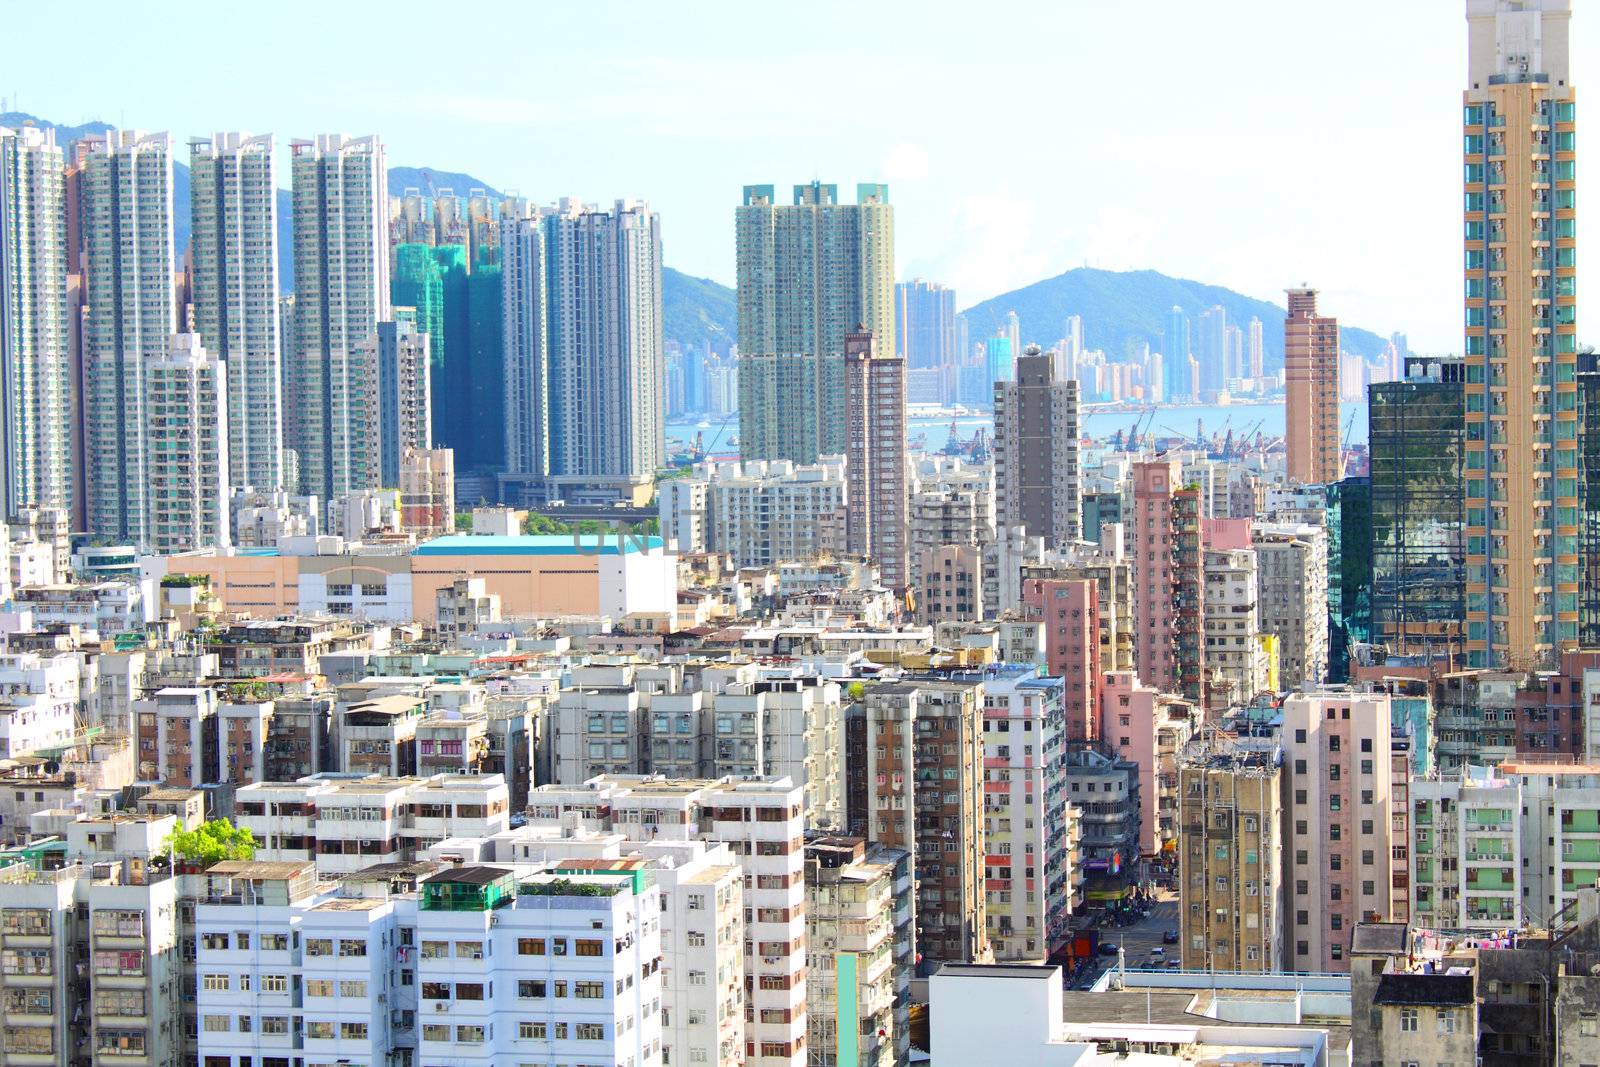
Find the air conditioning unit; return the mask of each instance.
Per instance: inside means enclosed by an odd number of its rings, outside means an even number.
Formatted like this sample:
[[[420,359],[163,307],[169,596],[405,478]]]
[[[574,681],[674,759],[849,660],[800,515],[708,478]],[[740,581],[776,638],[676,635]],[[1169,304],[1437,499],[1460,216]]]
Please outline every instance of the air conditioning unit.
[[[434,1006],[435,1013],[445,1013],[449,1011],[449,1005],[444,1002],[436,1002]]]
[[[500,915],[490,915],[489,925],[493,927],[500,925]]]

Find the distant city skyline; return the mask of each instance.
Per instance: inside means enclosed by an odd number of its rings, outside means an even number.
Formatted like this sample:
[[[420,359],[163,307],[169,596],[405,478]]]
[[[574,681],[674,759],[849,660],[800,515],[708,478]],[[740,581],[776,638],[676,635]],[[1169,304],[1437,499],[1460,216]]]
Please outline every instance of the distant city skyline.
[[[1214,8],[1162,1],[1135,25],[1116,7],[1005,5],[985,9],[985,23],[1009,38],[1005,77],[979,77],[974,35],[951,22],[883,13],[897,33],[869,56],[836,37],[826,16],[789,26],[781,16],[715,3],[665,18],[613,11],[630,32],[568,41],[533,67],[465,62],[418,79],[395,61],[403,35],[431,13],[419,5],[390,5],[383,13],[291,3],[240,16],[251,59],[204,45],[212,23],[201,6],[181,1],[156,21],[108,5],[28,11],[22,30],[62,44],[90,23],[114,34],[123,46],[68,76],[56,46],[13,50],[1,94],[9,106],[69,125],[93,119],[173,134],[175,142],[233,128],[275,134],[279,143],[329,130],[381,135],[393,163],[462,171],[544,203],[566,194],[604,205],[619,197],[646,197],[661,216],[667,265],[734,284],[733,211],[743,184],[811,178],[889,183],[900,220],[895,277],[933,279],[956,288],[961,307],[1085,263],[1111,269],[1150,268],[1276,300],[1287,285],[1315,284],[1343,321],[1408,332],[1417,351],[1461,349],[1459,88],[1465,73],[1465,26],[1455,0],[1391,6],[1373,0],[1296,11],[1293,21],[1263,0],[1239,0],[1222,19]],[[1572,23],[1574,66],[1600,51],[1600,21],[1581,9]],[[1137,72],[1123,70],[1129,48],[1076,46],[1139,36]],[[1104,86],[1116,84],[1117,106],[1077,106],[1105,98]],[[271,72],[278,56],[282,77],[235,77],[236,71]]]

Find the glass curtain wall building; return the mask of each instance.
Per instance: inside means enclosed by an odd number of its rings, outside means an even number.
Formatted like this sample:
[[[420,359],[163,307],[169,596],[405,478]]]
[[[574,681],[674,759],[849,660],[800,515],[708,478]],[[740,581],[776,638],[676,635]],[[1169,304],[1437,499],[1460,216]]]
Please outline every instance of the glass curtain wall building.
[[[1434,660],[1459,658],[1464,651],[1462,622],[1467,606],[1466,576],[1467,526],[1474,523],[1461,494],[1466,450],[1465,364],[1459,359],[1408,359],[1405,380],[1369,386],[1369,423],[1371,522],[1371,638],[1395,655]]]

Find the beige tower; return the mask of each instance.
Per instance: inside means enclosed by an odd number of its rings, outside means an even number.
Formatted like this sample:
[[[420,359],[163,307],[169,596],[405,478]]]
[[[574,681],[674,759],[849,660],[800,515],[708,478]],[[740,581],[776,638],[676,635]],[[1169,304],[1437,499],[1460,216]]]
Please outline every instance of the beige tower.
[[[1467,653],[1469,665],[1525,667],[1552,663],[1557,649],[1576,644],[1579,525],[1583,518],[1577,483],[1574,103],[1568,64],[1569,0],[1467,0],[1469,67],[1464,113],[1466,487]]]
[[[1328,485],[1343,478],[1339,428],[1339,330],[1336,318],[1317,315],[1315,289],[1288,289],[1288,314],[1285,321],[1285,355],[1287,460],[1289,477],[1304,484]]]

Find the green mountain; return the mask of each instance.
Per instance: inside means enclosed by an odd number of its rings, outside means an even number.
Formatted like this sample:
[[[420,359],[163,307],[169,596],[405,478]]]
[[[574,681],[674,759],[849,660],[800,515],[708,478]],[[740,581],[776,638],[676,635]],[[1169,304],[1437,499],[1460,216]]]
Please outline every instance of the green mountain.
[[[1068,315],[1082,316],[1085,348],[1101,350],[1116,358],[1131,352],[1141,341],[1160,352],[1172,307],[1182,307],[1190,318],[1192,332],[1200,315],[1215,305],[1225,308],[1228,322],[1246,330],[1252,317],[1261,319],[1264,328],[1265,370],[1272,372],[1282,366],[1283,308],[1221,287],[1172,277],[1151,270],[1118,272],[1081,267],[984,301],[963,312],[973,341],[993,335],[1011,310],[1017,313],[1022,341],[1048,347],[1063,336]],[[1372,331],[1341,325],[1341,346],[1348,352],[1373,359],[1382,352],[1387,340]]]
[[[734,290],[708,279],[694,277],[663,266],[662,275],[663,330],[665,340],[676,342],[684,347],[726,353],[737,339],[737,310]]]

